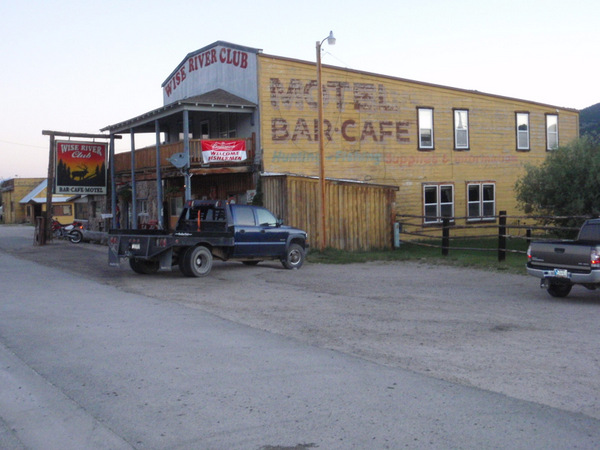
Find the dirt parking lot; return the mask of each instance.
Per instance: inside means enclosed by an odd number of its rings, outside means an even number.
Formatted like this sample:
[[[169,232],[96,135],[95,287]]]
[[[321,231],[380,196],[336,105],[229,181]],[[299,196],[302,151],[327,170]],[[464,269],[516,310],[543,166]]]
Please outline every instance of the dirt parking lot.
[[[121,270],[107,267],[107,247],[93,244],[72,244],[60,241],[43,247],[11,244],[4,238],[9,227],[0,227],[0,248],[16,256],[55,266],[93,280],[115,286],[124,291],[139,293],[164,301],[177,301],[238,323],[276,333],[313,345],[336,350],[385,365],[404,368],[430,376],[505,394],[509,396],[581,413],[600,419],[600,340],[599,336],[600,294],[577,286],[566,299],[554,299],[538,287],[538,280],[531,277],[420,263],[374,263],[343,265],[307,264],[299,271],[285,271],[279,263],[266,262],[252,268],[236,263],[216,263],[210,276],[199,279],[182,277],[178,270],[145,276],[135,274],[125,265]],[[19,228],[26,236],[28,228]]]

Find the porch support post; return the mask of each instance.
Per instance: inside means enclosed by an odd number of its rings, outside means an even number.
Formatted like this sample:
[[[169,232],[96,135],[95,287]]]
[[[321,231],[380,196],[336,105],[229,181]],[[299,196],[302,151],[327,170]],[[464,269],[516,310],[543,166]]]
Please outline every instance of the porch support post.
[[[132,128],[130,129],[131,141],[131,201],[132,205],[131,210],[131,216],[132,220],[131,229],[137,229],[138,226],[137,221],[137,210],[136,199],[137,195],[136,191],[135,168],[135,144],[134,129]]]
[[[112,216],[111,221],[112,227],[113,229],[117,228],[116,216],[117,200],[116,184],[115,175],[115,138],[114,134],[110,134],[109,153],[110,183],[111,189],[110,188],[111,196],[111,212]]]
[[[158,228],[163,230],[163,202],[162,179],[161,169],[160,146],[160,128],[159,121],[155,120],[156,147],[156,178],[157,186],[156,190],[157,194],[157,212]]]
[[[183,112],[183,124],[184,146],[184,153],[187,164],[185,171],[185,202],[191,200],[191,193],[190,156],[189,128],[189,112],[186,108]]]
[[[44,233],[43,244],[45,244],[47,240],[52,238],[51,230],[52,218],[52,197],[54,184],[55,162],[55,137],[53,133],[50,136],[49,161],[46,194],[46,210],[45,215],[44,230],[39,231]]]

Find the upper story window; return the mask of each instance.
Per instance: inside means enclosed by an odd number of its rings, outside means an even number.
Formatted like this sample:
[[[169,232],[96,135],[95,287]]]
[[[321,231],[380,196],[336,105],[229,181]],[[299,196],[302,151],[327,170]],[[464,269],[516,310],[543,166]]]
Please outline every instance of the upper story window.
[[[418,108],[418,118],[419,140],[419,149],[423,149],[427,150],[434,149],[433,119],[433,109],[429,108]]]
[[[454,218],[454,186],[450,184],[429,184],[423,186],[424,206],[424,223],[441,223],[443,217]]]
[[[218,134],[219,138],[235,138],[237,135],[237,115],[234,113],[218,113]]]
[[[454,109],[454,141],[455,149],[460,150],[465,150],[469,149],[469,114],[468,110]]]
[[[516,113],[517,146],[517,150],[530,150],[529,113],[522,112],[524,113]]]
[[[209,139],[210,137],[210,123],[207,119],[206,121],[202,121],[200,124],[200,135],[201,139]]]
[[[554,114],[546,114],[546,140],[547,150],[555,150],[559,147],[558,124],[558,115]]]

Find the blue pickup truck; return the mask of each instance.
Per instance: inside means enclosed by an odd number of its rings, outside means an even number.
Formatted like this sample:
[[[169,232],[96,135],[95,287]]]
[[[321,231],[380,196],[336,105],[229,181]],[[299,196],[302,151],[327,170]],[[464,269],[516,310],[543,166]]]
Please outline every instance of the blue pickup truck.
[[[126,257],[132,270],[140,274],[151,274],[162,270],[171,270],[173,266],[178,266],[183,275],[191,277],[200,277],[208,275],[212,268],[214,258],[225,261],[231,260],[240,261],[247,265],[254,265],[264,260],[280,260],[285,269],[298,269],[303,265],[308,245],[306,232],[292,227],[286,226],[268,210],[257,206],[232,204],[224,201],[190,200],[185,205],[173,233],[167,233],[163,230],[149,230],[113,229],[108,232],[109,266],[118,267]]]

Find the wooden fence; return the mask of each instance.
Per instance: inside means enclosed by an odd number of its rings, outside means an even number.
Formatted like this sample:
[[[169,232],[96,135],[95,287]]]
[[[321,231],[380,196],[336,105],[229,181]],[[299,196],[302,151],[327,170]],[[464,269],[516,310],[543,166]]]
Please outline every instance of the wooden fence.
[[[526,250],[510,249],[508,243],[512,240],[522,240],[528,243],[532,240],[556,239],[558,233],[569,233],[574,237],[579,229],[578,227],[561,227],[538,225],[550,217],[530,216],[509,216],[502,210],[498,216],[486,217],[486,221],[481,221],[474,223],[472,217],[439,217],[435,218],[427,217],[428,221],[435,220],[440,224],[425,224],[425,216],[396,214],[396,220],[399,224],[400,241],[404,235],[407,242],[417,245],[440,248],[443,256],[448,255],[451,250],[490,251],[497,252],[499,261],[505,260],[507,253],[520,253],[525,254]],[[497,238],[498,245],[494,248],[484,248],[465,245],[454,246],[450,243],[459,239],[463,242],[471,240],[476,241],[488,240]],[[569,217],[583,221],[592,217],[585,216]],[[566,219],[566,217],[553,217],[550,219]],[[468,229],[468,234],[464,232]]]
[[[351,251],[377,249],[391,249],[393,244],[393,230],[394,212],[393,208],[397,187],[331,179],[326,179],[325,186],[327,230],[326,247]],[[307,230],[310,247],[318,247],[319,239],[319,199],[318,178],[285,174],[265,174],[261,178],[264,199],[263,204],[287,224]]]

